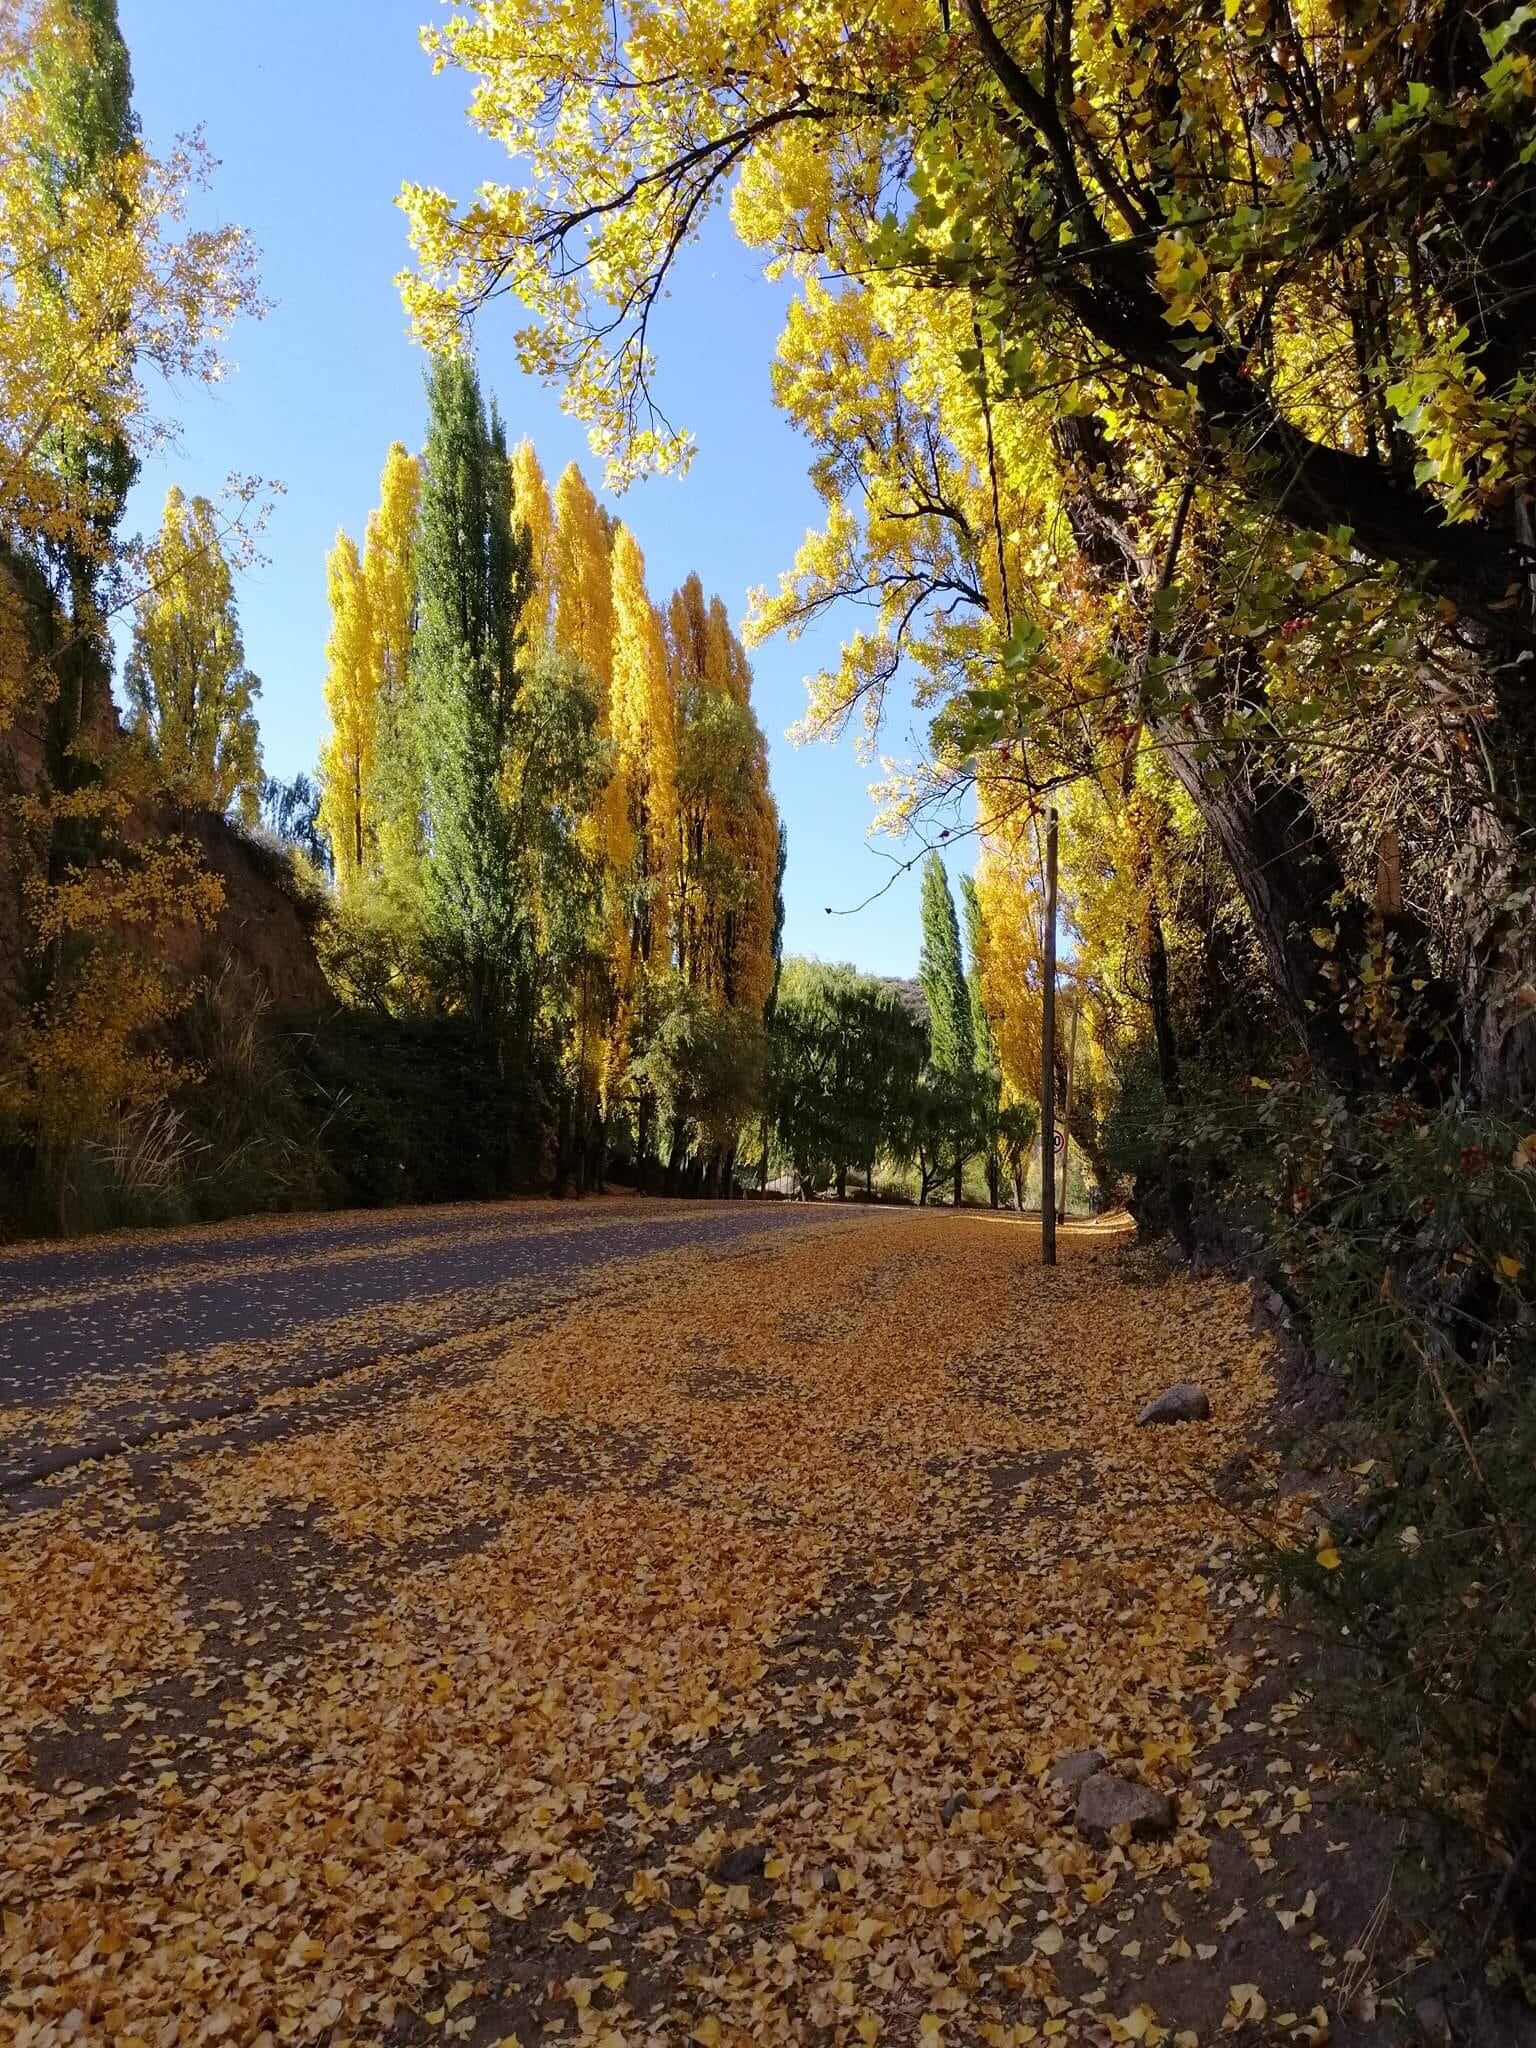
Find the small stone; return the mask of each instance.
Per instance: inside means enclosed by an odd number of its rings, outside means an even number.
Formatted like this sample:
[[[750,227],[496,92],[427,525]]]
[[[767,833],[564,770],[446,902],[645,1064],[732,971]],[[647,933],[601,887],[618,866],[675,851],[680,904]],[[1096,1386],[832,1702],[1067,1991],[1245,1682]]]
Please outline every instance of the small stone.
[[[1136,1418],[1139,1427],[1207,1420],[1210,1414],[1209,1400],[1203,1391],[1193,1383],[1183,1382],[1171,1387],[1144,1408]]]
[[[715,1865],[713,1875],[719,1883],[729,1885],[741,1884],[763,1875],[767,1858],[766,1847],[759,1843],[746,1843],[726,1852]]]
[[[1426,1997],[1417,2002],[1414,2009],[1417,2022],[1422,2033],[1434,2048],[1450,2048],[1452,2033],[1444,2003],[1439,1997]]]
[[[961,1791],[951,1795],[945,1800],[941,1809],[942,1822],[945,1828],[951,1826],[961,1813],[969,1809],[973,1803],[968,1793]]]
[[[1175,1825],[1174,1803],[1166,1794],[1103,1770],[1088,1778],[1080,1788],[1075,1814],[1076,1826],[1091,1839],[1108,1842],[1116,1827],[1127,1826],[1134,1838],[1142,1839],[1170,1833]]]
[[[1088,1779],[1105,1769],[1108,1760],[1102,1751],[1090,1749],[1065,1755],[1052,1764],[1047,1773],[1047,1782],[1062,1789],[1076,1790]]]

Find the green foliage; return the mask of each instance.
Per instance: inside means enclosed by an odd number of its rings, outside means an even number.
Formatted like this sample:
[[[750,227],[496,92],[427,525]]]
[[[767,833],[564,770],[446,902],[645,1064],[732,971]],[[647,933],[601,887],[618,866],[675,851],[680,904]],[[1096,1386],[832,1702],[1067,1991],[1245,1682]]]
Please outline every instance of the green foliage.
[[[788,858],[788,829],[781,819],[779,826],[774,889],[771,947],[774,969],[772,986],[765,1007],[765,1021],[770,1025],[777,1006],[782,979],[784,962],[783,944],[786,915],[784,884]]]
[[[66,14],[74,33],[43,37],[37,46],[31,69],[46,113],[47,150],[37,162],[38,198],[52,217],[62,216],[71,195],[92,186],[113,161],[135,146],[140,128],[132,104],[133,84],[129,54],[119,27],[117,0],[71,0]],[[121,435],[70,434],[54,453],[61,472],[82,486],[98,526],[115,527],[140,466]],[[66,549],[66,572],[76,595],[84,600],[98,576],[77,548]]]
[[[382,1016],[402,1016],[433,1011],[440,1007],[433,992],[449,968],[437,960],[431,934],[425,929],[416,904],[401,899],[387,884],[367,884],[354,887],[345,898],[332,898],[314,936],[320,964],[335,995],[344,1006]]]
[[[684,1155],[695,1146],[715,1153],[732,1146],[738,1131],[761,1101],[766,1048],[761,1020],[743,1011],[719,1009],[677,977],[659,996],[658,1012],[642,1054],[634,1063],[635,1079],[654,1098],[671,1139],[670,1173],[674,1179]]]
[[[870,1176],[880,1156],[906,1157],[913,1098],[926,1049],[925,1032],[892,985],[845,966],[792,958],[784,967],[772,1023],[771,1111],[777,1143],[793,1167],[803,1193],[821,1189],[855,1166]]]
[[[988,1140],[988,1093],[995,1106],[996,1088],[978,1069],[973,990],[965,974],[957,916],[943,861],[933,852],[923,866],[921,892],[922,942],[918,975],[929,1010],[929,1067],[920,1092],[914,1142],[921,1164],[924,1197],[948,1172],[952,1177],[956,1204],[961,1200],[965,1162]]]
[[[964,970],[958,921],[945,867],[937,853],[930,854],[922,869],[921,898],[922,946],[918,976],[929,1008],[929,1059],[935,1071],[948,1075],[967,1075],[975,1070],[976,1050],[971,991]]]
[[[535,1010],[542,1015],[550,1040],[557,1046],[575,1026],[578,986],[605,975],[598,922],[602,903],[603,873],[600,856],[581,827],[596,805],[608,768],[608,749],[598,733],[599,708],[594,684],[575,663],[542,647],[527,662],[513,714],[513,739],[503,772],[502,789],[510,829],[517,956],[522,974],[523,1043],[531,1037]]]
[[[1196,1125],[1172,1120],[1159,1076],[1156,1052],[1148,1045],[1130,1047],[1122,1057],[1103,1131],[1104,1154],[1115,1179],[1133,1190],[1132,1206],[1144,1235],[1156,1239],[1172,1228],[1166,1148],[1176,1132],[1186,1146]],[[1213,1141],[1207,1164],[1214,1167],[1226,1142],[1225,1123]],[[1223,1086],[1220,1100],[1229,1102]]]
[[[546,1107],[536,1080],[524,1073],[503,1075],[488,1056],[482,1037],[468,1017],[392,1017],[345,1010],[326,1022],[304,1045],[299,1082],[342,1203],[371,1206],[493,1197],[533,1185],[540,1173]]]
[[[970,964],[966,976],[972,1032],[974,1065],[978,1073],[985,1074],[997,1068],[997,1062],[991,1026],[983,1001],[979,965],[984,949],[984,915],[973,877],[967,873],[960,879],[967,952]]]
[[[1022,1161],[1034,1136],[1035,1120],[1032,1110],[1019,1116],[1020,1105],[1013,1105],[1013,1114],[1003,1106],[1003,1074],[983,996],[980,962],[985,954],[985,916],[973,877],[968,873],[960,880],[968,966],[967,978],[974,1053],[976,1116],[976,1135],[983,1155],[988,1198],[993,1208],[999,1205],[1005,1166],[1014,1180],[1016,1192],[1022,1187]],[[1027,1120],[1030,1130],[1021,1149],[1015,1141]]]
[[[920,1176],[920,1201],[926,1203],[930,1195],[947,1183],[951,1185],[957,1202],[961,1196],[965,1166],[977,1150],[978,1092],[975,1072],[945,1070],[929,1064],[922,1069],[910,1099],[909,1112],[901,1135],[905,1157],[916,1165]]]
[[[319,820],[320,790],[308,775],[301,771],[289,780],[261,775],[258,796],[261,823],[274,839],[298,853],[316,873],[330,876],[335,868],[332,850]]]
[[[1332,1551],[1272,1553],[1268,1568],[1351,1652],[1334,1680],[1357,1740],[1400,1794],[1480,1836],[1502,1868],[1536,1842],[1536,1702],[1531,1691],[1536,1614],[1536,1135],[1507,1120],[1387,1094],[1351,1099],[1302,1079],[1252,1080],[1238,1109],[1227,1091],[1211,1088],[1186,1102],[1165,1134],[1202,1205],[1236,1219],[1233,1247],[1267,1272],[1294,1312],[1298,1334],[1319,1370],[1305,1414],[1306,1456],[1354,1496],[1330,1515]],[[1529,1928],[1535,1872],[1512,1882],[1505,1901]]]
[[[50,148],[47,160],[39,166],[44,185],[58,199],[89,182],[108,161],[135,146],[139,128],[132,106],[133,87],[130,58],[119,26],[117,0],[72,0],[68,12],[77,33],[72,38],[48,37],[39,44],[32,68],[46,109]]]
[[[517,1001],[519,974],[526,974],[526,921],[515,878],[515,828],[503,786],[518,686],[514,629],[529,588],[529,547],[522,529],[514,533],[504,435],[497,420],[488,420],[473,364],[462,355],[436,359],[428,379],[428,424],[418,548],[419,622],[416,649],[429,829],[424,883],[427,924],[457,964],[470,1010],[480,1028],[498,1036]]]

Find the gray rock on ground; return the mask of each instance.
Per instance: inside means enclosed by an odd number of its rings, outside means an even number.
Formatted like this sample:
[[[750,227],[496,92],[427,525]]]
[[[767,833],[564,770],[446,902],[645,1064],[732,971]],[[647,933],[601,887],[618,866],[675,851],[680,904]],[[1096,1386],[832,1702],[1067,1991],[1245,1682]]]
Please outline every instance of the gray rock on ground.
[[[1065,1755],[1052,1764],[1047,1773],[1047,1783],[1066,1790],[1076,1790],[1088,1779],[1105,1769],[1108,1760],[1102,1751],[1091,1749]]]
[[[716,1881],[725,1885],[741,1884],[763,1875],[768,1853],[764,1845],[750,1842],[733,1848],[720,1857],[712,1873]]]
[[[1171,1832],[1175,1824],[1175,1811],[1172,1799],[1152,1788],[1118,1776],[1108,1771],[1101,1771],[1085,1780],[1080,1789],[1074,1818],[1080,1831],[1094,1841],[1107,1842],[1116,1827],[1127,1826],[1135,1839],[1147,1839]]]
[[[1136,1418],[1139,1427],[1207,1420],[1210,1415],[1210,1403],[1202,1389],[1192,1383],[1182,1382],[1172,1386],[1145,1407]]]

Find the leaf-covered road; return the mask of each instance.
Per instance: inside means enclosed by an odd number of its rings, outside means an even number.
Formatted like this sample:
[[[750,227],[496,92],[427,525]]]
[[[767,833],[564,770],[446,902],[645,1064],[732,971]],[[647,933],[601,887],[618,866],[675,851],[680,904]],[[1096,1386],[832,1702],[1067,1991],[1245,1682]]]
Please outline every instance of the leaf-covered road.
[[[636,1205],[621,1221],[645,1240],[584,1258],[616,1211],[527,1209],[514,1228],[550,1238],[548,1285],[484,1275],[510,1211],[392,1219],[401,1244],[439,1232],[469,1258],[463,1281],[380,1333],[370,1298],[350,1368],[270,1376],[215,1326],[205,1354],[110,1366],[116,1407],[159,1419],[147,1448],[11,1492],[0,1540],[0,2042],[762,2043],[1401,2039],[1401,2006],[1371,1984],[1378,1871],[1239,1571],[1213,1478],[1247,1440],[1268,1383],[1242,1289],[1160,1274],[1106,1231],[1067,1235],[1057,1271],[1039,1271],[1032,1228],[991,1215],[680,1210],[654,1226]],[[345,1220],[167,1242],[158,1316],[196,1289],[288,1276],[287,1364],[339,1341],[325,1275],[374,1241]],[[1173,1832],[1148,1840],[1086,1838],[1051,1766],[1088,1747],[1177,1802]],[[1144,1400],[1189,1373],[1212,1395],[1212,1422],[1148,1434],[1133,1424]],[[246,1407],[174,1430],[177,1377]],[[79,1428],[94,1390],[78,1381],[31,1426]],[[46,1283],[61,1315],[68,1265]]]
[[[386,1354],[398,1360],[453,1336],[522,1318],[585,1290],[616,1266],[805,1222],[808,1211],[616,1200],[579,1210],[539,1202],[247,1221],[170,1236],[141,1233],[99,1243],[0,1250],[0,1489],[10,1491],[107,1446],[139,1447],[181,1423],[230,1420],[230,1410],[274,1389],[312,1384]]]

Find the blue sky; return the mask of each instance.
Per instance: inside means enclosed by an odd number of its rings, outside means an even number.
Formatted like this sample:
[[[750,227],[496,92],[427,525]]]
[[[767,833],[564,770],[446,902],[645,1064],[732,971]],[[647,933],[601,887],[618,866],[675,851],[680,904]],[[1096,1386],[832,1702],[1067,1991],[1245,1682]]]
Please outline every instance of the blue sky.
[[[459,79],[433,76],[416,38],[433,0],[197,0],[119,0],[143,128],[152,147],[201,125],[219,162],[211,215],[241,222],[256,240],[269,315],[233,338],[236,374],[216,391],[173,394],[180,444],[145,467],[130,521],[152,530],[169,484],[214,495],[231,473],[264,475],[283,484],[263,544],[264,563],[241,577],[239,596],[248,662],[264,682],[261,715],[267,769],[282,775],[313,766],[324,727],[325,556],[339,524],[360,537],[389,441],[421,442],[423,357],[409,340],[392,278],[405,259],[404,225],[393,198],[407,177],[441,185],[457,196],[508,172],[508,158],[469,129]],[[620,508],[640,539],[658,601],[695,568],[740,622],[751,585],[774,582],[819,510],[805,473],[810,451],[773,407],[768,374],[783,301],[721,218],[690,255],[660,329],[663,401],[697,436],[700,452],[686,479],[650,480],[627,493]],[[787,945],[888,973],[915,972],[919,938],[915,871],[857,915],[827,918],[875,892],[914,845],[868,840],[870,774],[851,744],[792,747],[783,735],[804,708],[803,676],[835,651],[832,633],[755,652],[757,710],[771,742],[773,783],[790,832]],[[511,341],[515,310],[503,303],[483,317],[478,339],[483,379],[499,398],[512,435],[532,434],[551,481],[573,456],[599,482],[583,433],[551,392],[518,372]],[[912,714],[903,707],[882,749],[903,758],[915,751]]]

